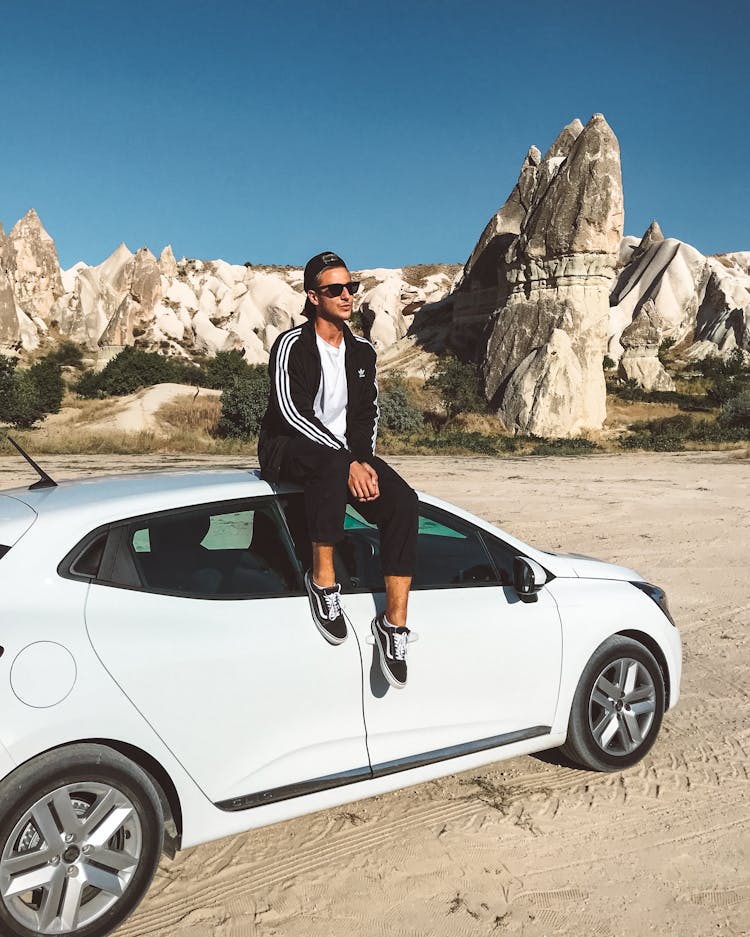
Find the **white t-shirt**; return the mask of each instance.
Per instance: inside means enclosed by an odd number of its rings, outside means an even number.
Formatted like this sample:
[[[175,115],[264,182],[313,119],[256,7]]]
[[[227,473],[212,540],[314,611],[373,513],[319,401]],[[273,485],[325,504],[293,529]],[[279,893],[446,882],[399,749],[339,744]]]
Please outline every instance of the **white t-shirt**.
[[[320,384],[314,402],[314,413],[323,424],[344,446],[348,447],[346,436],[346,424],[348,393],[345,366],[345,341],[342,341],[339,347],[329,344],[316,333],[316,340],[320,356],[322,369]]]

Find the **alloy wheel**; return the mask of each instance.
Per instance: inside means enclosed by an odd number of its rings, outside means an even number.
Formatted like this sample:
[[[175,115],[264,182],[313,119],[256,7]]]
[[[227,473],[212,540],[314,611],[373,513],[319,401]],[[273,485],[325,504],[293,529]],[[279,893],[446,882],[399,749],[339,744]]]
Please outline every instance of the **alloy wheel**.
[[[636,751],[647,737],[653,724],[657,705],[656,687],[647,667],[639,661],[625,656],[608,663],[596,679],[590,696],[588,708],[589,727],[596,743],[603,751],[613,755],[628,755]]]
[[[0,860],[0,896],[9,914],[23,927],[42,934],[66,934],[89,925],[108,911],[120,900],[137,870],[143,851],[143,831],[137,811],[128,796],[109,784],[87,781],[58,787],[45,794],[22,814],[5,843]]]

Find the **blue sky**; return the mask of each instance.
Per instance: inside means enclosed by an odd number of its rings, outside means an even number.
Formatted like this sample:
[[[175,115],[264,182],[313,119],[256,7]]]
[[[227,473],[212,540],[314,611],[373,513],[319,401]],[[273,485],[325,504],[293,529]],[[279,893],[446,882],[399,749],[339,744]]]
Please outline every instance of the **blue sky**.
[[[7,230],[33,205],[55,240],[62,264],[101,262],[122,240],[133,250],[147,244],[156,254],[169,242],[178,256],[299,265],[321,248],[339,251],[353,268],[465,261],[487,220],[509,194],[529,144],[544,150],[568,121],[602,111],[621,142],[627,233],[640,235],[655,216],[668,236],[677,236],[707,253],[750,249],[750,13],[745,3],[639,2],[463,2],[338,3],[133,0],[119,5],[90,0],[2,2],[2,152],[0,156],[0,218]]]

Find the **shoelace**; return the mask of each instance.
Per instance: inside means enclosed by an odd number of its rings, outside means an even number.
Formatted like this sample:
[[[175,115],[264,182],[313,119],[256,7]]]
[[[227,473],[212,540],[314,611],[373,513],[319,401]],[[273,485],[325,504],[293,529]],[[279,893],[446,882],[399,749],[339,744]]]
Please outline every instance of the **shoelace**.
[[[394,648],[394,659],[398,661],[404,661],[406,658],[408,633],[397,633],[393,632]]]
[[[328,607],[328,620],[333,621],[341,615],[341,609],[339,601],[339,592],[337,591],[330,593],[324,593],[323,597]]]

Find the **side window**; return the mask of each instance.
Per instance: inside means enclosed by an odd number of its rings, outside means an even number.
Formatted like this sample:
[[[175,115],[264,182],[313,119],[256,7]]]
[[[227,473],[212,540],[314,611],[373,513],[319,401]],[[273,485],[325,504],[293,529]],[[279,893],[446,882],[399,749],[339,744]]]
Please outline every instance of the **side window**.
[[[420,508],[417,548],[417,565],[412,588],[426,588],[473,586],[498,583],[498,578],[482,539],[475,528],[423,503]],[[365,520],[353,506],[349,505],[346,512],[343,540],[335,547],[334,560],[337,579],[341,584],[343,592],[362,591],[381,591],[385,588],[381,570],[379,533],[376,526]],[[280,499],[282,504],[301,564],[309,566],[309,544],[302,495],[291,494]],[[512,553],[501,559],[498,553],[498,571],[503,584],[512,573]]]
[[[508,545],[487,534],[483,534],[483,538],[500,577],[500,580],[503,585],[513,585],[513,559],[520,554]]]
[[[488,584],[497,583],[497,578],[481,539],[475,529],[455,522],[441,512],[422,506],[420,510],[417,550],[417,567],[413,582],[413,588],[428,588]]]
[[[125,541],[145,589],[197,597],[270,596],[299,591],[299,579],[297,567],[289,548],[282,522],[271,502],[242,504],[241,508],[213,505],[200,509],[145,518],[130,524],[125,531]]]

